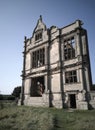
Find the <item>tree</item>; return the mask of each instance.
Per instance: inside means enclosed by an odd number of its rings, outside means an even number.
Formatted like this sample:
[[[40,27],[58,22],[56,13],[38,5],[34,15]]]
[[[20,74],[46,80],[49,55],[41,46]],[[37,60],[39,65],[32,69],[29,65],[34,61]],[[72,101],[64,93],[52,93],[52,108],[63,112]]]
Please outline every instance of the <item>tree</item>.
[[[92,85],[92,90],[95,90],[95,84]]]
[[[21,86],[16,86],[18,87],[14,88],[12,95],[16,97],[16,98],[20,98],[21,88]]]

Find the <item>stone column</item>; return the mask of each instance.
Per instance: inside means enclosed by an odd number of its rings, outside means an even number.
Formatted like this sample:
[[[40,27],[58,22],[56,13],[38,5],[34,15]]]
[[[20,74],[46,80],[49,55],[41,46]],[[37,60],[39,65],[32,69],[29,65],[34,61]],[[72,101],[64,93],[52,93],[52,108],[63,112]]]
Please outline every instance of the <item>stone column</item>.
[[[64,98],[64,90],[63,77],[63,64],[62,61],[63,55],[62,51],[63,53],[62,48],[62,41],[61,30],[59,30],[59,58],[60,68],[59,66],[60,70],[60,86],[61,98],[62,108],[65,107]]]
[[[24,46],[23,59],[23,67],[22,78],[22,82],[21,95],[21,105],[24,105],[24,94],[25,80],[25,73],[26,75],[25,69],[26,55],[26,51],[27,41],[27,37],[25,35],[24,42]]]
[[[25,99],[29,98],[30,96],[30,91],[31,83],[31,79],[29,78],[30,79],[26,79],[24,83],[24,91]]]
[[[81,90],[84,89],[84,83],[83,74],[83,70],[82,69],[84,68],[80,68],[80,78],[81,86]]]
[[[81,62],[82,61],[82,57],[81,44],[81,39],[79,38],[81,38],[79,30],[78,29],[76,36],[76,56],[78,57],[78,61]]]
[[[45,92],[46,94],[48,90],[47,83],[47,75],[44,76],[44,79],[45,83],[44,81],[45,88]]]
[[[83,59],[82,55],[83,57],[82,46],[81,33],[79,29],[77,31],[76,41],[77,47],[77,51],[78,63],[80,66],[80,74],[81,78],[80,76],[82,83],[82,88],[86,90],[85,80],[85,76],[84,71],[85,71],[84,68],[85,70],[83,63]]]
[[[85,68],[85,76],[86,88],[89,93],[90,90],[90,86],[91,88],[90,83],[89,74],[88,69],[88,65],[86,65]]]

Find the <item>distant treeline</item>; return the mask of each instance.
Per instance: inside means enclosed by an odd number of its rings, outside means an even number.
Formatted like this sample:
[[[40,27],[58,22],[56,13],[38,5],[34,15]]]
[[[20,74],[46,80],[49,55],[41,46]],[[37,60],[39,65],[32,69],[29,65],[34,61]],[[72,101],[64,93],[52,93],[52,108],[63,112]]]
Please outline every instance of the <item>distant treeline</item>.
[[[15,96],[11,95],[4,95],[0,94],[0,100],[15,100]]]

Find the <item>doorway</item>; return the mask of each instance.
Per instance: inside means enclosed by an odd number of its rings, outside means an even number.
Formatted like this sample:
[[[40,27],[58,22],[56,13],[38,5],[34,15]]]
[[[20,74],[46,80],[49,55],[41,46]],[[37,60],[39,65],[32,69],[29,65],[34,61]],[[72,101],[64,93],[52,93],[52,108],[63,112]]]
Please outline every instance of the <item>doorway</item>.
[[[76,95],[75,94],[71,94],[69,95],[70,103],[70,108],[76,108]]]

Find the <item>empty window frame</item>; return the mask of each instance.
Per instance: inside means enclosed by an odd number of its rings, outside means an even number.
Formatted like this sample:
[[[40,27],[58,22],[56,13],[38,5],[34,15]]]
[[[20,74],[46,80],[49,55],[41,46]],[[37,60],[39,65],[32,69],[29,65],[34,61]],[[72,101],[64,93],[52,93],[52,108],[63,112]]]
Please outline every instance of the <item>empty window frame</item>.
[[[37,50],[32,53],[32,68],[35,68],[43,66],[45,63],[45,50],[46,49],[42,48],[38,50]]]
[[[77,81],[77,72],[78,71],[75,70],[71,71],[65,72],[65,83],[76,83]]]
[[[67,60],[71,59],[75,57],[75,41],[74,37],[71,37],[71,38],[64,41],[64,59]]]
[[[42,31],[38,31],[35,36],[35,41],[41,40],[42,38]]]

